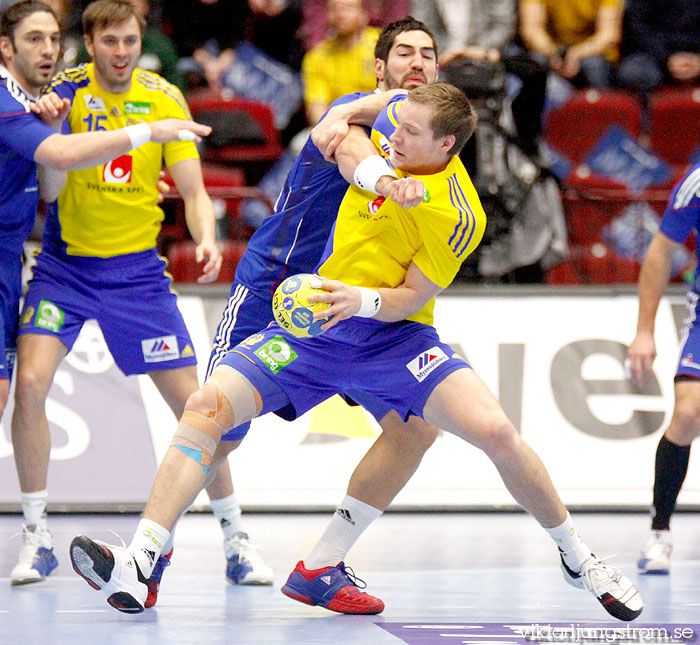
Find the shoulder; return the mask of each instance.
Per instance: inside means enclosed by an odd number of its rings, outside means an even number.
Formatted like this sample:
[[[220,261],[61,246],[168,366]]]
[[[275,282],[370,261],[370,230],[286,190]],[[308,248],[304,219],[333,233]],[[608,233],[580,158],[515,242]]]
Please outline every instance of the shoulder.
[[[64,70],[55,75],[51,82],[44,89],[42,93],[46,94],[52,91],[59,91],[63,89],[68,89],[75,91],[88,85],[90,81],[87,64],[82,64],[78,66]]]
[[[15,83],[12,79],[0,76],[0,113],[6,114],[21,111],[27,111],[31,101],[22,90],[20,86]]]
[[[700,164],[696,164],[690,170],[674,188],[669,201],[669,206],[674,210],[680,210],[691,205],[700,206]]]
[[[189,112],[186,100],[179,88],[156,73],[137,68],[134,73],[134,82],[139,89],[144,89],[154,93],[157,101],[165,103],[171,102],[177,104],[184,112]]]

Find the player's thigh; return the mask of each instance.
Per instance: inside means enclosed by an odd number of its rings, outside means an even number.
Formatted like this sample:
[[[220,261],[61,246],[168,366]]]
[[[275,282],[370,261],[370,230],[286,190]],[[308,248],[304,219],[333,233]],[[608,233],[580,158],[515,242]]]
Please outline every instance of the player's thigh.
[[[426,421],[446,431],[450,432],[483,449],[487,449],[500,436],[512,432],[512,427],[498,401],[471,367],[453,371],[435,387],[427,400],[423,410],[423,415]]]
[[[195,365],[190,365],[172,369],[155,370],[147,373],[172,410],[176,417],[180,417],[184,410],[188,397],[199,389],[199,384],[197,374],[197,369]]]

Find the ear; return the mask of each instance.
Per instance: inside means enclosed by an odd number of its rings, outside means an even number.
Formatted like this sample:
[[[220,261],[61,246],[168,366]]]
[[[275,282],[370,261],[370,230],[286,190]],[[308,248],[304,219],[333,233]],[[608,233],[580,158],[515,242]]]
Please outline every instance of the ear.
[[[375,58],[375,65],[374,69],[377,82],[383,82],[384,78],[385,61],[379,58]]]
[[[86,50],[91,59],[94,59],[94,50],[93,41],[91,37],[87,35],[84,35],[83,37]]]
[[[11,60],[14,52],[14,48],[10,39],[8,36],[2,36],[0,39],[0,53],[5,61]]]
[[[440,150],[446,154],[451,150],[454,145],[456,141],[456,137],[452,134],[448,134],[443,137],[440,146]]]

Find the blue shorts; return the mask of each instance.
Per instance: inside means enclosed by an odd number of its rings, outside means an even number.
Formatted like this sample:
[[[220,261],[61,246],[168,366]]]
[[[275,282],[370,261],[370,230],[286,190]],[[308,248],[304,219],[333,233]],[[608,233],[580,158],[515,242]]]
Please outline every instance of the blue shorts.
[[[165,273],[166,263],[152,250],[108,258],[82,257],[69,256],[60,258],[45,252],[38,254],[20,322],[19,335],[30,334],[51,335],[61,340],[70,351],[85,321],[89,319],[97,320],[114,360],[125,375],[139,374],[197,364],[193,345],[178,307],[176,294],[170,290],[171,278]]]
[[[676,379],[686,377],[700,379],[700,295],[693,291],[687,293],[687,315],[681,337],[681,343],[682,347],[676,373]]]
[[[222,359],[220,363],[230,366],[245,375],[263,396],[263,413],[271,411],[288,420],[298,417],[334,394],[358,389],[370,396],[380,400],[388,409],[395,409],[405,421],[411,415],[422,417],[424,405],[435,387],[452,372],[470,366],[447,345],[441,342],[435,328],[420,323],[405,321],[389,323],[354,317],[340,323],[323,335],[315,338],[294,338],[275,323],[242,342]],[[265,404],[266,395],[282,390],[290,403],[275,410]]]
[[[16,359],[16,342],[18,326],[22,267],[21,249],[6,249],[0,248],[0,379],[11,379]]]
[[[229,299],[216,332],[206,374],[207,379],[219,363],[234,347],[247,338],[253,335],[274,321],[271,298],[261,297],[239,282],[233,282]],[[355,402],[363,406],[379,421],[391,410],[379,399],[364,392],[354,390],[347,393]],[[233,441],[243,439],[250,428],[250,421],[234,428],[222,436],[223,441]]]

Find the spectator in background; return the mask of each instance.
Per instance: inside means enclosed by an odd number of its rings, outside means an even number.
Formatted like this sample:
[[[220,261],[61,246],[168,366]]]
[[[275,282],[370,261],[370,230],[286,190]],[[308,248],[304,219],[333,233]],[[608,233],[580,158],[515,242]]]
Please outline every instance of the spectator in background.
[[[520,0],[521,37],[528,50],[546,57],[550,68],[576,86],[605,88],[611,86],[613,65],[618,61],[622,27],[623,0]]]
[[[498,60],[505,47],[512,42],[516,27],[517,9],[515,0],[453,0],[449,2],[442,0],[412,0],[410,7],[410,14],[427,25],[435,35],[441,53],[439,62],[442,67],[458,57]]]
[[[296,71],[300,71],[303,52],[300,36],[302,19],[301,0],[248,0],[249,11],[245,31],[245,38],[257,47],[276,60]]]
[[[368,14],[363,5],[363,0],[328,0],[326,7],[326,19],[333,35],[316,46],[304,56],[302,63],[302,73],[307,120],[312,124],[319,120],[332,101],[345,94],[356,91],[372,91],[376,86],[374,48],[379,33],[376,28],[368,26]]]
[[[662,83],[681,84],[696,84],[700,82],[700,2],[696,0],[627,0],[624,24],[624,46],[628,54],[621,63],[618,72],[618,82],[622,87],[639,93],[645,96]]]
[[[172,28],[172,37],[181,58],[179,70],[186,75],[188,85],[200,83],[202,75],[209,85],[217,87],[224,72],[230,65],[234,57],[233,49],[243,38],[246,18],[248,14],[248,3],[240,0],[169,0],[163,7],[164,17]]]
[[[52,8],[58,18],[62,36],[62,42],[61,53],[57,64],[56,71],[60,71],[77,63],[79,52],[83,48],[82,41],[81,12],[79,8],[76,8],[75,3],[68,0],[44,0],[47,5]]]

